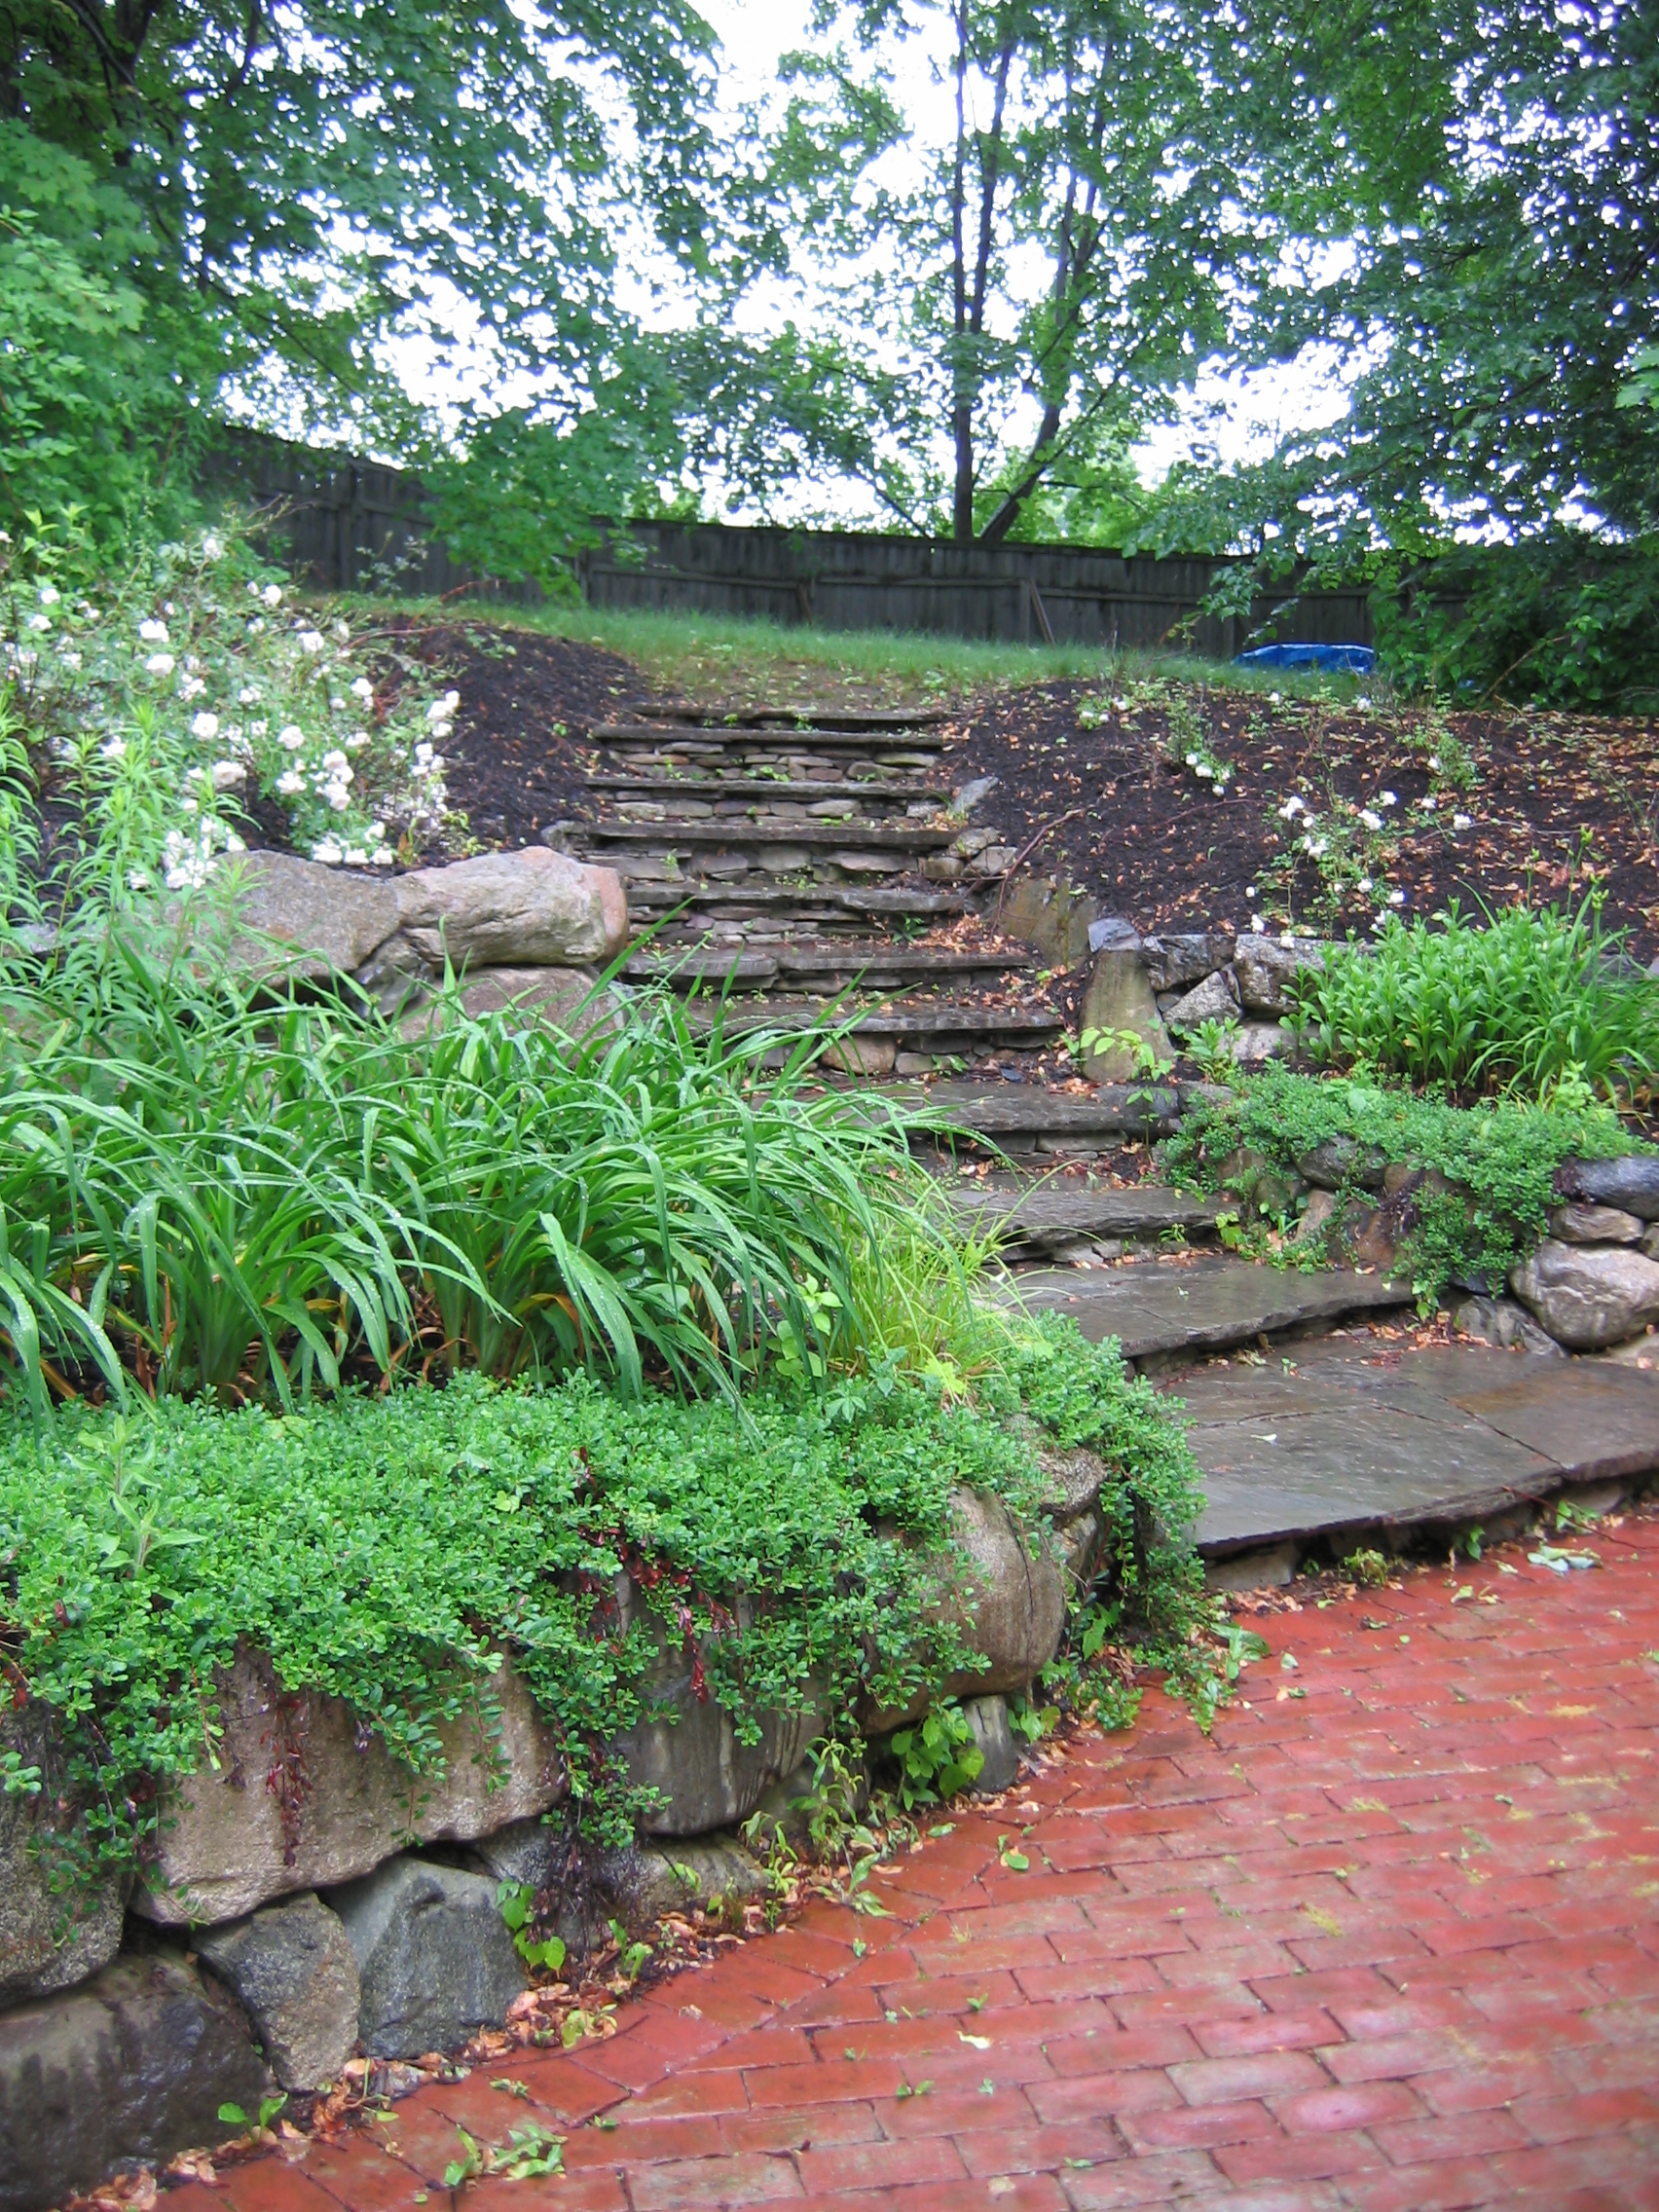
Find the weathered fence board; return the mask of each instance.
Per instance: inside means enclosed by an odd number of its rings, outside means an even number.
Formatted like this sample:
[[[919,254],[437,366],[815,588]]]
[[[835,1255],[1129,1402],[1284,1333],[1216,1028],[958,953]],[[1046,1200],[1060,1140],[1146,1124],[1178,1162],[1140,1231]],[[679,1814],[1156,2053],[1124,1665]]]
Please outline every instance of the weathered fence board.
[[[1247,620],[1207,616],[1199,610],[1225,562],[1208,557],[1128,558],[1095,548],[1018,544],[990,547],[860,533],[643,522],[619,528],[576,565],[582,594],[594,607],[755,617],[835,630],[893,630],[988,641],[1141,647],[1179,643],[1201,654],[1228,658],[1248,644],[1273,635],[1322,643],[1372,643],[1371,611],[1365,588],[1268,592]],[[209,469],[213,483],[286,509],[282,526],[295,568],[327,589],[382,589],[432,597],[468,594],[534,604],[541,595],[535,585],[501,585],[461,567],[429,533],[420,481],[410,473],[235,432]]]

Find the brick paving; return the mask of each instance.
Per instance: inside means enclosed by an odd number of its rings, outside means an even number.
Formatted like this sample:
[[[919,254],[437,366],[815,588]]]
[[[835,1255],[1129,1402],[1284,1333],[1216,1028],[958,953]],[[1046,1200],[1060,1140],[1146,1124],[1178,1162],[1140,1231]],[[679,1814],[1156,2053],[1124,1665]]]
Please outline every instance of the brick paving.
[[[1261,1623],[1272,1648],[1206,1742],[1182,1709],[1153,1692],[1132,1733],[1077,1735],[1066,1757],[997,1812],[972,1812],[875,1882],[887,1918],[817,1902],[791,1925],[625,2007],[614,2040],[501,2063],[528,2102],[488,2086],[493,2068],[415,2094],[367,2136],[286,2164],[267,2158],[166,2198],[169,2212],[449,2212],[441,2177],[459,2123],[494,2142],[529,2118],[566,2132],[566,2178],[469,2186],[461,2211],[656,2212],[805,2203],[832,2212],[1088,2212],[1166,2203],[1252,2212],[1426,2212],[1467,2206],[1659,2208],[1659,1521],[1634,1519],[1592,1539],[1604,1568],[1557,1578],[1511,1549],[1493,1561]],[[997,1839],[1026,1826],[1027,1872],[1005,1866]]]

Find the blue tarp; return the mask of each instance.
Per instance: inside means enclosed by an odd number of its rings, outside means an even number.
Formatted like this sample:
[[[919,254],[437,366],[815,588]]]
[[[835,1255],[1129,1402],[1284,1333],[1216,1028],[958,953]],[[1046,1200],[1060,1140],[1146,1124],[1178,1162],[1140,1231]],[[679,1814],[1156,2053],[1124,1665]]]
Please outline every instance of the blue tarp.
[[[1364,645],[1287,643],[1269,645],[1236,655],[1236,664],[1259,667],[1313,668],[1364,674],[1374,670],[1376,658],[1374,648]]]

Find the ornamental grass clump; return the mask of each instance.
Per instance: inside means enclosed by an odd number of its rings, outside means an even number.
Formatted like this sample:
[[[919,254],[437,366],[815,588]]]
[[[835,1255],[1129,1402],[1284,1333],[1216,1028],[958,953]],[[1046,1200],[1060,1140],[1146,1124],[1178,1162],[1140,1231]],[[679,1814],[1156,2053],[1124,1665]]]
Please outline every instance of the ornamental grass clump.
[[[1598,908],[1589,901],[1573,915],[1552,908],[1513,908],[1477,927],[1453,903],[1434,922],[1390,920],[1372,948],[1338,948],[1327,954],[1324,973],[1300,976],[1293,1021],[1301,1047],[1318,1061],[1342,1067],[1366,1066],[1466,1094],[1513,1091],[1543,1099],[1562,1084],[1584,1085],[1598,1097],[1626,1104],[1650,1096],[1659,1068],[1659,983],[1620,958],[1618,938],[1603,935]]]
[[[347,995],[275,1002],[204,960],[110,910],[49,964],[8,969],[0,1063],[0,1370],[37,1408],[89,1387],[292,1402],[320,1384],[476,1366],[497,1377],[590,1370],[636,1395],[653,1379],[689,1391],[735,1388],[785,1345],[822,1359],[857,1337],[850,1274],[852,1242],[880,1245],[882,1215],[903,1208],[914,1182],[900,1124],[806,1083],[813,1046],[800,1040],[779,1074],[761,1066],[776,1037],[695,1033],[668,995],[604,1001],[579,1038],[505,1014],[468,1020],[453,998],[417,1041]]]

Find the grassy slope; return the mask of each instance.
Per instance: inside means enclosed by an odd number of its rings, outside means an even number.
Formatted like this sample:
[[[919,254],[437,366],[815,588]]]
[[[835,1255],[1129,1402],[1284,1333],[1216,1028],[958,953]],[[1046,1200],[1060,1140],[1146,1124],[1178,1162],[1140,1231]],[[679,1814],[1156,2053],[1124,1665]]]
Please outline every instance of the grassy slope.
[[[434,621],[469,617],[603,646],[630,660],[660,695],[740,705],[762,702],[830,706],[948,706],[977,695],[1065,680],[1101,686],[1154,676],[1259,696],[1276,690],[1285,696],[1346,700],[1357,689],[1353,678],[1253,671],[1177,653],[1104,652],[1096,648],[988,644],[908,632],[837,632],[778,625],[767,620],[609,610],[575,603],[528,608],[486,602],[409,602],[398,605]],[[363,615],[385,616],[387,601],[356,601]]]

